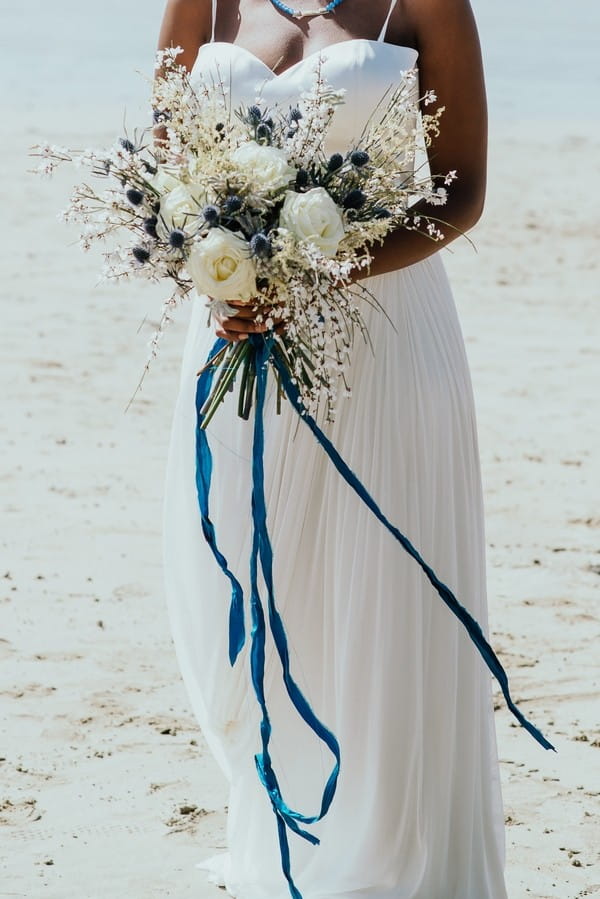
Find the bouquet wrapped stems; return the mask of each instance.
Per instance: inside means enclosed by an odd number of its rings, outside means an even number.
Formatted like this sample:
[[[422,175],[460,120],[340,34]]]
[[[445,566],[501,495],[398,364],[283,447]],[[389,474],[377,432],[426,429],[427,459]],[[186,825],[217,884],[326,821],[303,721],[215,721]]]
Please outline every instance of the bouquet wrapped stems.
[[[240,418],[248,421],[254,404],[257,377],[255,344],[249,339],[229,343],[216,352],[198,373],[200,377],[208,368],[219,373],[202,408],[202,416],[201,429],[206,429],[229,393],[238,385],[237,413]],[[280,368],[283,367],[293,379],[295,371],[300,371],[303,384],[310,386],[315,375],[315,370],[310,358],[299,344],[289,344],[283,337],[267,331],[265,338],[269,340],[270,350],[270,359],[276,381],[276,412],[281,413],[281,403],[285,396],[281,381]]]
[[[215,370],[219,368],[219,374],[211,393],[202,408],[202,424],[203,430],[207,427],[228,392],[232,391],[240,367],[243,368],[238,401],[238,414],[247,421],[249,417],[251,406],[251,393],[252,383],[255,377],[255,371],[253,363],[253,350],[251,345],[246,339],[239,342],[227,345],[218,352],[198,373],[199,376],[208,368]]]

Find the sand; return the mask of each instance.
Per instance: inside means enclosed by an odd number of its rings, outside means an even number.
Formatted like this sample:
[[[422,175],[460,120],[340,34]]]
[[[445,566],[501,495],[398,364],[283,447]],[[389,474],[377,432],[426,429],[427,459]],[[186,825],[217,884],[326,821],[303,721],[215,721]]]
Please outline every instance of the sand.
[[[41,90],[28,101],[12,93],[12,143],[3,152],[4,237],[0,248],[4,314],[2,334],[3,521],[0,608],[0,896],[59,899],[145,899],[223,896],[194,865],[224,845],[226,789],[189,711],[169,634],[162,585],[160,533],[164,465],[188,309],[182,309],[137,399],[126,415],[123,411],[137,382],[162,294],[157,288],[96,286],[99,257],[79,254],[71,232],[55,220],[65,203],[70,175],[41,182],[26,174],[25,147],[44,137],[70,145],[105,143],[120,120],[107,105],[93,117],[83,103],[48,109]],[[598,727],[598,588],[600,584],[600,519],[598,509],[598,313],[597,208],[590,186],[598,182],[599,141],[576,115],[553,130],[519,126],[500,108],[493,122],[488,206],[473,235],[477,253],[463,240],[445,254],[462,320],[476,393],[486,507],[492,640],[511,675],[515,697],[558,748],[558,754],[544,752],[517,726],[498,699],[497,722],[507,826],[507,879],[510,899],[573,899],[600,894],[597,826],[600,790],[600,731]],[[492,78],[491,96],[502,96],[502,78]]]

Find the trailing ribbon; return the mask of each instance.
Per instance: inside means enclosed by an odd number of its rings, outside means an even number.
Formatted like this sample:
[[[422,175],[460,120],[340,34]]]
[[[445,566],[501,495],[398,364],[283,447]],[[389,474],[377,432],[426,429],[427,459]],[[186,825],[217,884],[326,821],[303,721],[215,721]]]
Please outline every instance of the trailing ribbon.
[[[292,878],[287,828],[315,845],[320,840],[301,826],[318,822],[326,815],[335,794],[340,767],[340,749],[337,739],[317,717],[290,672],[288,643],[282,619],[276,607],[273,580],[273,553],[268,531],[264,481],[264,407],[269,362],[276,369],[283,391],[300,417],[310,429],[339,473],[374,515],[418,564],[442,600],[464,626],[488,667],[499,683],[509,709],[521,724],[544,749],[555,749],[535,726],[528,721],[512,700],[505,670],[485,637],[479,624],[459,602],[447,585],[442,582],[405,535],[388,520],[374,500],[303,405],[300,394],[290,375],[283,355],[274,337],[254,335],[248,338],[254,349],[253,365],[256,373],[256,404],[254,420],[252,458],[252,518],[253,530],[250,563],[250,607],[252,623],[250,661],[252,682],[262,715],[261,726],[262,752],[255,756],[256,767],[261,781],[268,793],[277,822],[282,868],[293,899],[303,899]],[[259,590],[259,568],[266,588],[269,627],[282,667],[282,675],[287,693],[295,709],[316,735],[332,752],[335,763],[324,788],[319,813],[312,815],[305,815],[290,808],[284,800],[272,764],[269,747],[272,730],[264,688],[266,629],[265,614]],[[220,338],[213,347],[198,380],[196,395],[196,483],[204,535],[219,565],[232,585],[229,626],[229,658],[233,665],[245,641],[243,591],[217,546],[215,531],[209,516],[209,498],[212,467],[212,459],[206,433],[202,428],[202,409],[210,393],[214,372],[210,363],[226,343]]]
[[[500,661],[485,637],[479,624],[458,601],[449,587],[442,582],[407,538],[385,516],[358,478],[352,471],[314,420],[306,411],[302,403],[299,392],[290,377],[278,349],[274,346],[272,356],[273,364],[279,375],[282,386],[288,398],[302,419],[314,434],[317,440],[344,479],[376,517],[419,565],[440,597],[464,626],[490,670],[499,683],[509,709],[521,724],[543,748],[556,751],[554,747],[535,726],[530,723],[520,711],[511,698],[507,675]]]
[[[196,389],[196,406],[197,414],[196,437],[196,484],[200,510],[203,534],[213,553],[218,564],[231,583],[232,587],[229,626],[229,658],[232,666],[245,642],[245,631],[242,587],[229,568],[226,559],[218,549],[214,527],[209,515],[209,500],[212,471],[212,456],[205,431],[200,427],[202,419],[201,410],[209,396],[215,370],[209,363],[226,344],[226,340],[219,338],[213,346],[206,365],[199,376]]]
[[[335,793],[340,766],[340,751],[337,739],[319,720],[291,675],[287,640],[282,620],[275,603],[272,566],[273,556],[267,525],[267,516],[264,486],[264,429],[263,416],[268,368],[272,339],[252,338],[255,342],[256,398],[252,460],[253,488],[252,493],[253,542],[250,567],[251,581],[252,637],[251,670],[253,683],[263,716],[261,724],[262,752],[255,757],[259,776],[269,795],[277,819],[283,871],[294,899],[302,899],[291,878],[289,849],[287,839],[286,826],[313,844],[318,844],[318,839],[307,831],[299,828],[298,823],[312,824],[322,819],[329,809]],[[264,692],[264,663],[265,629],[264,615],[258,589],[258,561],[260,563],[268,597],[268,611],[270,628],[281,663],[285,686],[293,705],[312,730],[334,755],[335,763],[325,787],[319,813],[309,816],[290,809],[284,801],[272,765],[269,750],[271,727]]]
[[[336,737],[317,717],[291,674],[287,639],[282,619],[276,607],[273,578],[273,553],[268,531],[264,481],[264,407],[268,369],[272,340],[253,337],[256,384],[256,397],[252,457],[252,513],[253,531],[250,564],[250,606],[252,623],[250,656],[251,678],[262,715],[260,728],[262,751],[254,757],[259,777],[269,796],[277,823],[282,869],[293,899],[303,899],[292,878],[287,828],[313,844],[319,844],[318,838],[300,826],[313,824],[321,820],[328,811],[335,794],[340,767],[340,748]],[[267,592],[269,626],[282,667],[282,674],[287,693],[295,709],[316,735],[331,750],[335,761],[323,792],[319,811],[311,816],[289,808],[283,797],[272,763],[269,747],[272,730],[264,688],[266,632],[264,611],[259,589],[259,567],[262,574]],[[232,584],[229,637],[229,659],[234,663],[244,643],[243,594],[241,586],[229,568],[226,559],[217,547],[215,532],[209,516],[209,497],[212,467],[212,459],[206,434],[202,427],[202,409],[210,393],[214,372],[210,362],[224,345],[224,341],[216,341],[198,380],[196,392],[196,483],[204,535],[219,565]]]

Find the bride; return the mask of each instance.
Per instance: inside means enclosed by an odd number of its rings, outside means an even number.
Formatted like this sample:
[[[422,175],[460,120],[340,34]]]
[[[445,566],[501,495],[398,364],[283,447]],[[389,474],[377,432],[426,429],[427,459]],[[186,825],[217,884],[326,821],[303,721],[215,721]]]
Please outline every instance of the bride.
[[[335,734],[342,750],[338,790],[328,814],[314,826],[318,848],[291,835],[291,868],[296,888],[285,882],[272,804],[257,775],[253,756],[260,747],[260,717],[252,689],[246,652],[231,669],[227,656],[229,587],[203,540],[195,487],[195,383],[216,335],[206,324],[206,298],[197,297],[185,347],[167,470],[164,533],[165,584],[175,645],[190,699],[210,748],[229,781],[228,852],[203,862],[213,880],[239,899],[282,899],[287,896],[321,899],[506,899],[503,872],[503,821],[489,675],[473,645],[418,568],[348,488],[289,406],[277,416],[272,396],[265,411],[265,475],[277,594],[288,636],[293,674],[318,716]],[[376,249],[367,284],[383,309],[364,312],[377,355],[357,342],[352,361],[353,398],[343,402],[327,435],[385,512],[401,529],[486,630],[484,522],[473,398],[459,322],[438,249],[423,233],[398,230]],[[159,46],[180,46],[192,79],[226,85],[234,107],[241,102],[292,105],[309,85],[317,61],[332,87],[345,90],[345,102],[337,111],[331,139],[346,149],[401,72],[418,64],[421,93],[432,88],[445,108],[441,133],[428,151],[434,172],[459,172],[443,214],[446,244],[473,226],[482,212],[486,173],[486,103],[478,38],[469,0],[341,0],[316,8],[316,0],[247,0],[179,0],[167,0]],[[215,457],[212,516],[229,564],[247,590],[250,531],[251,428],[227,402],[208,428]],[[332,760],[290,707],[272,649],[267,656],[265,681],[273,728],[272,755],[288,805],[311,814],[317,810]],[[216,322],[217,336],[240,341],[263,327],[242,309]]]

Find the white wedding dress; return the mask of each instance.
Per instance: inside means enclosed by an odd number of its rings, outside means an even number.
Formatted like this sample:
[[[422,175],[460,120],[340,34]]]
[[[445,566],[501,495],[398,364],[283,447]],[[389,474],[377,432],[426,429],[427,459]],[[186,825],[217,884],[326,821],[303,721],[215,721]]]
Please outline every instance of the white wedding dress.
[[[278,416],[271,395],[265,412],[265,478],[270,531],[274,547],[276,595],[289,639],[293,673],[318,716],[336,735],[342,748],[339,787],[328,815],[313,829],[322,842],[316,847],[291,834],[292,874],[305,899],[505,899],[503,819],[489,674],[474,645],[415,564],[349,488],[287,402]],[[328,436],[382,508],[486,630],[486,599],[484,523],[473,396],[460,326],[440,256],[368,281],[388,317],[370,308],[365,315],[376,355],[358,339],[350,371],[354,396],[342,402]],[[229,781],[228,852],[206,862],[212,878],[238,899],[287,899],[289,891],[282,873],[275,817],[253,760],[260,748],[259,711],[250,680],[247,645],[233,669],[228,662],[229,581],[223,576],[203,538],[195,484],[195,378],[214,341],[203,298],[196,298],[184,353],[180,392],[174,416],[166,486],[164,558],[168,605],[179,662],[194,710],[212,752]],[[219,411],[208,430],[214,461],[211,513],[221,550],[248,594],[252,425],[238,418],[233,397]],[[347,150],[383,94],[418,57],[412,49],[359,38],[330,46],[321,53],[323,74],[334,87],[346,90],[346,103],[336,111],[331,144]],[[295,712],[283,688],[278,658],[267,643],[266,690],[273,725],[272,756],[284,797],[291,807],[315,814],[333,759]],[[276,76],[255,56],[239,46],[216,42],[202,46],[192,74],[198,79],[226,81],[234,101],[293,104],[310,84],[317,53]]]

